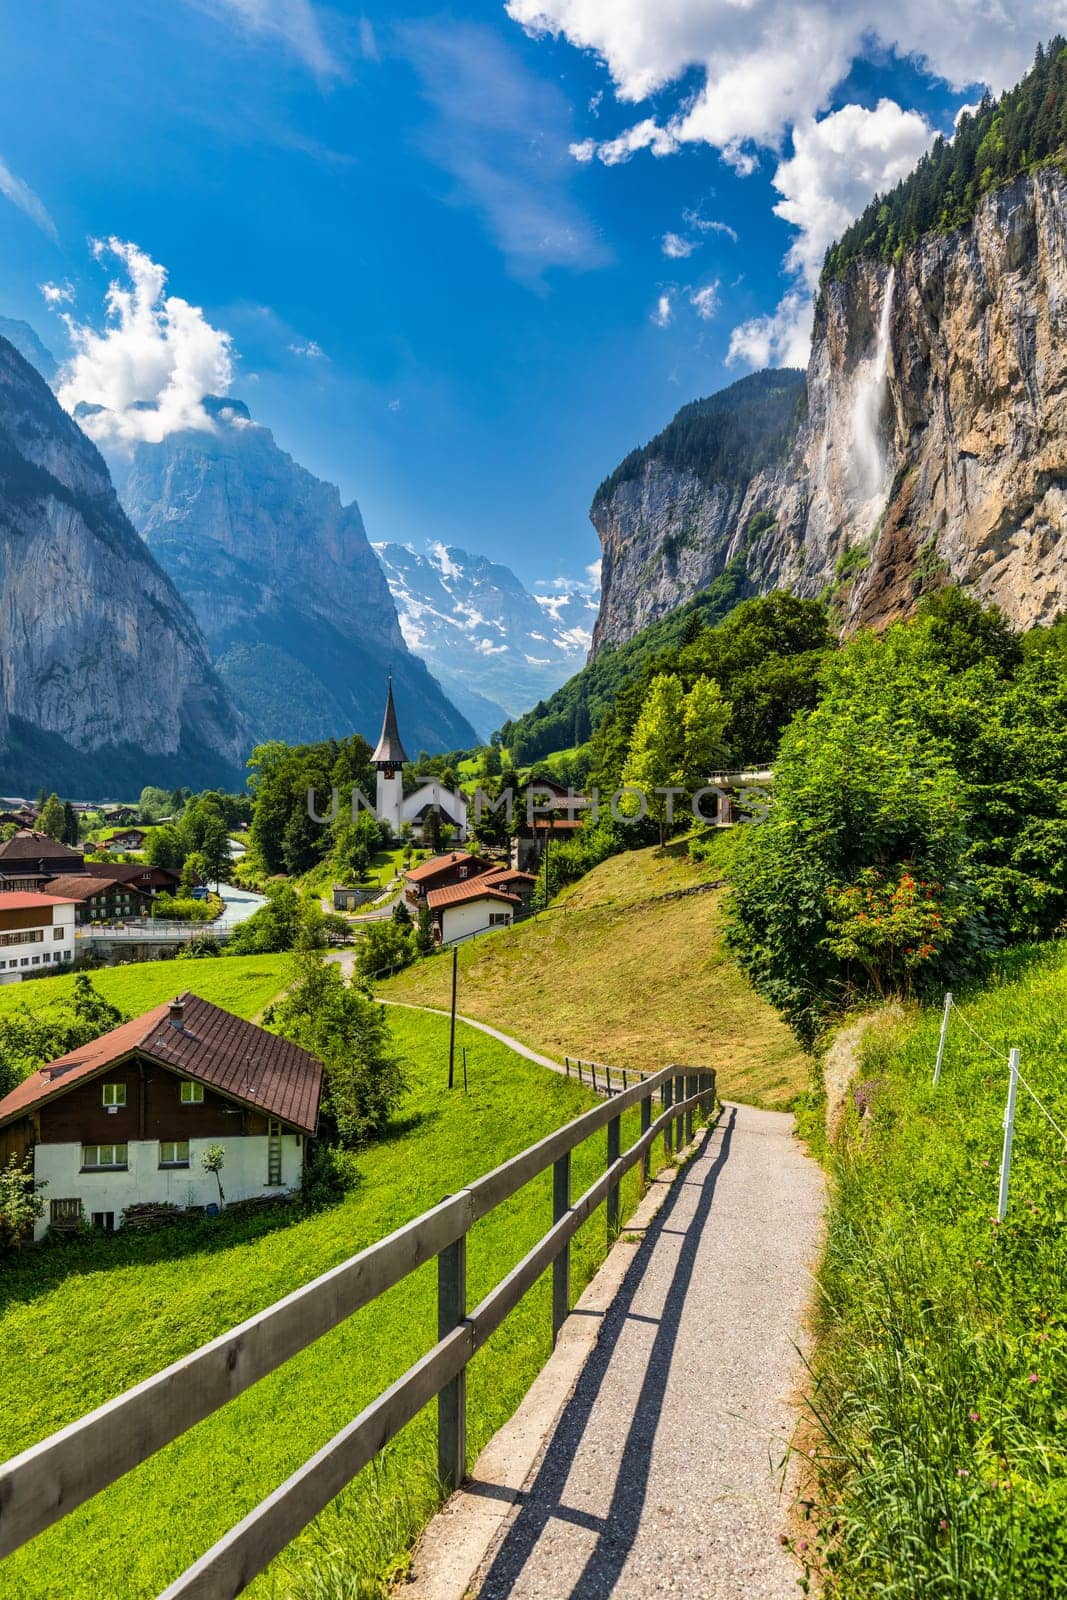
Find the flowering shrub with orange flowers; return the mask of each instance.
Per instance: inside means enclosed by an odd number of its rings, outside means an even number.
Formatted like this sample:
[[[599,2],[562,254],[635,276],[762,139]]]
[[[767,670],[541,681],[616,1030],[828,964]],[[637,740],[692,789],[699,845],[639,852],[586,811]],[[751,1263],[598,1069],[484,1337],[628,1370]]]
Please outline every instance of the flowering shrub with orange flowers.
[[[827,949],[841,961],[859,966],[878,995],[909,992],[916,974],[940,953],[965,914],[962,906],[952,904],[941,882],[922,877],[905,867],[892,874],[868,867],[853,884],[834,883],[827,887]]]

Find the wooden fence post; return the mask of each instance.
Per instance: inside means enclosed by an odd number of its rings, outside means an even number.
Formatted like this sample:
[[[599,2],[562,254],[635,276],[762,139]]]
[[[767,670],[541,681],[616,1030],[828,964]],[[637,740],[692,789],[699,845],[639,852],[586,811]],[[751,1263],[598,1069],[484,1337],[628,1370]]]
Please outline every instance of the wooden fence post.
[[[676,1155],[683,1147],[684,1143],[684,1128],[685,1116],[684,1112],[679,1112],[676,1117],[675,1144]],[[675,1101],[678,1105],[685,1099],[685,1076],[679,1073],[675,1080]]]
[[[620,1186],[617,1181],[608,1191],[606,1206],[608,1246],[610,1246],[618,1235],[620,1223]],[[607,1125],[607,1164],[609,1168],[619,1159],[621,1148],[621,1119],[617,1115]]]
[[[606,1076],[606,1088],[608,1096],[610,1097],[612,1091],[611,1086],[611,1071],[610,1066],[606,1066],[604,1069]]]
[[[444,1487],[453,1491],[462,1482],[466,1471],[466,1371],[465,1367],[441,1391],[438,1397],[438,1475]],[[465,1234],[438,1254],[438,1339],[443,1339],[466,1318],[466,1238]]]
[[[694,1130],[694,1108],[690,1107],[685,1113],[686,1139],[687,1144],[692,1142]],[[697,1092],[697,1077],[694,1073],[686,1076],[686,1098],[689,1099],[695,1096]]]
[[[569,1312],[570,1288],[570,1243],[568,1242],[552,1264],[552,1336],[554,1345]],[[553,1224],[559,1223],[570,1207],[571,1157],[567,1151],[553,1163]]]
[[[590,1063],[590,1067],[592,1080],[592,1086],[595,1093],[597,1091],[596,1070],[595,1063]]]
[[[672,1153],[672,1120],[668,1114],[664,1123],[663,1137],[665,1160],[670,1160]],[[669,1113],[672,1102],[673,1079],[668,1078],[662,1086],[661,1092],[662,1108],[664,1113]]]
[[[648,1093],[640,1102],[640,1126],[642,1135],[646,1134],[652,1122],[652,1094]],[[641,1159],[641,1184],[642,1194],[646,1191],[651,1181],[651,1150],[649,1146],[643,1153]]]

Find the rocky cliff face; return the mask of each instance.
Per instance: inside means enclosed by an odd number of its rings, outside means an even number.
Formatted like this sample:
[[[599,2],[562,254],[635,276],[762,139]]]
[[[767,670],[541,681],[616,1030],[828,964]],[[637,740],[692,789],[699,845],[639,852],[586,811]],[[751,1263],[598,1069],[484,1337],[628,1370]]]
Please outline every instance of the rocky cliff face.
[[[270,431],[254,422],[240,401],[206,399],[213,430],[172,433],[159,444],[138,444],[122,478],[121,493],[130,517],[193,611],[209,643],[218,672],[258,739],[281,738],[293,743],[359,732],[374,740],[379,729],[389,666],[405,738],[412,749],[450,749],[475,744],[474,732],[424,666],[407,650],[387,582],[368,542],[358,505],[343,505],[337,488],[314,477],[277,446]]]
[[[712,581],[732,560],[740,571],[743,593],[783,587],[813,598],[833,588],[842,626],[879,625],[910,610],[924,591],[948,579],[999,605],[1019,628],[1050,620],[1067,602],[1067,288],[1067,176],[1052,166],[1009,182],[985,196],[972,223],[950,234],[929,234],[894,267],[858,260],[820,296],[806,386],[806,413],[791,443],[739,485],[719,486],[654,457],[592,510],[604,547],[604,599],[594,646],[626,638]]]
[[[0,778],[8,790],[28,792],[44,781],[99,795],[123,784],[235,782],[244,751],[243,729],[209,663],[206,647],[192,617],[121,510],[103,459],[75,423],[63,412],[45,382],[8,341],[0,337]]]

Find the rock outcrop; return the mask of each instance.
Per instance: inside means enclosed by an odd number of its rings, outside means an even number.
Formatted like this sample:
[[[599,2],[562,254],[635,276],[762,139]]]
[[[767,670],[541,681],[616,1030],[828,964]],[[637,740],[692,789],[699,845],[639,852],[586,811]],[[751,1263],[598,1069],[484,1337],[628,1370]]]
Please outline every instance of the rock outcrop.
[[[0,337],[0,780],[9,792],[31,792],[42,782],[87,794],[115,793],[120,785],[237,783],[246,748],[244,730],[216,676],[194,619],[127,519],[97,448],[61,408],[44,380],[7,340]]]
[[[337,487],[318,479],[278,447],[269,429],[255,423],[241,401],[208,397],[204,403],[212,429],[174,432],[158,443],[138,443],[120,478],[120,491],[129,516],[192,610],[208,642],[218,672],[257,740],[278,738],[297,743],[360,732],[373,741],[377,736],[389,667],[405,737],[414,751],[452,749],[476,744],[475,732],[424,666],[407,648],[386,579],[370,546],[357,504],[343,505]]]
[[[882,624],[911,610],[925,591],[949,580],[1000,606],[1017,628],[1049,621],[1067,605],[1067,237],[1067,175],[1052,165],[1009,181],[982,198],[971,223],[950,233],[929,233],[895,265],[856,259],[819,296],[803,415],[792,439],[782,438],[779,454],[739,481],[716,483],[646,451],[640,472],[599,497],[591,513],[604,547],[604,595],[593,648],[624,639],[705,587],[733,561],[746,594],[782,587],[813,598],[832,590],[843,628]]]

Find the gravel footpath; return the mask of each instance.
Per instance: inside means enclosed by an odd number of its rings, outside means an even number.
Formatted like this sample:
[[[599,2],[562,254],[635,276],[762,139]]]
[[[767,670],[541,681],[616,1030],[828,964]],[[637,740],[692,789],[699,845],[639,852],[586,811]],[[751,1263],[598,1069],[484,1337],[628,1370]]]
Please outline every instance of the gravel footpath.
[[[671,1198],[652,1223],[568,1403],[474,1592],[483,1600],[642,1600],[654,1594],[691,1599],[796,1597],[798,1569],[779,1541],[789,1507],[781,1492],[782,1464],[797,1415],[790,1398],[800,1377],[799,1354],[824,1199],[821,1171],[793,1137],[790,1115],[728,1104],[706,1143],[672,1188]]]

